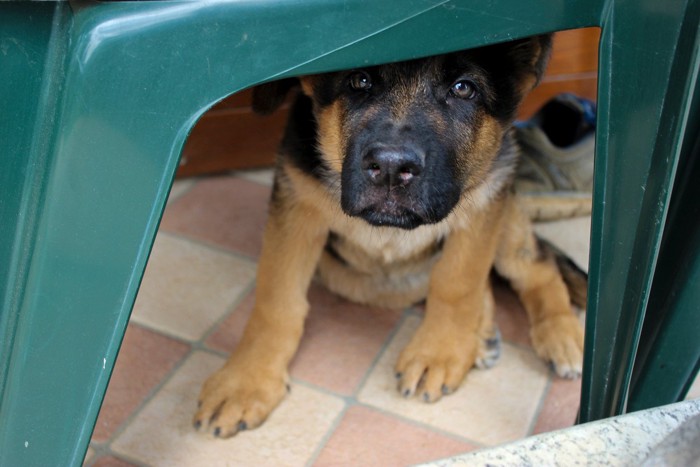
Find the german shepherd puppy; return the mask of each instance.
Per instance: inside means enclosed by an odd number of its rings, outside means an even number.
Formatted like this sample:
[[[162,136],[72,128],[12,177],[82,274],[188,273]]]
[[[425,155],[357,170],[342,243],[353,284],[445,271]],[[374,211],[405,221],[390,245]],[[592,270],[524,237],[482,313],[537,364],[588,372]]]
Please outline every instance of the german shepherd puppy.
[[[399,392],[406,397],[415,395],[430,403],[456,390],[472,366],[491,366],[499,352],[489,271],[493,270],[511,282],[528,312],[534,349],[561,377],[579,376],[582,363],[583,331],[571,307],[571,298],[584,302],[586,280],[570,264],[533,235],[529,219],[520,212],[511,188],[518,155],[510,130],[520,103],[543,75],[552,42],[548,35],[477,49],[403,62],[279,81],[257,87],[253,107],[264,114],[275,109],[297,82],[302,88],[293,105],[277,164],[257,280],[255,308],[234,354],[203,386],[193,425],[222,438],[259,426],[287,393],[287,367],[299,344],[309,306],[305,295],[314,274],[332,291],[351,300],[372,305],[405,307],[426,299],[425,319],[395,365]]]

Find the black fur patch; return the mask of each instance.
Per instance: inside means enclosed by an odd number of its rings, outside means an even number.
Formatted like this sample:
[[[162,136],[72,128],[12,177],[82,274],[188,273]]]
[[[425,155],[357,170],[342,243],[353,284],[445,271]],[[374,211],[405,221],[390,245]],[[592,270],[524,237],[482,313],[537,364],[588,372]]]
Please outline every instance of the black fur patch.
[[[325,251],[333,258],[338,262],[344,266],[348,266],[349,264],[345,258],[341,256],[335,248],[334,244],[339,238],[336,233],[331,231],[328,236],[325,247]]]
[[[329,169],[324,162],[316,146],[317,125],[312,109],[313,105],[311,99],[300,93],[291,108],[288,122],[282,142],[282,146],[286,156],[297,168],[319,180],[323,181]]]

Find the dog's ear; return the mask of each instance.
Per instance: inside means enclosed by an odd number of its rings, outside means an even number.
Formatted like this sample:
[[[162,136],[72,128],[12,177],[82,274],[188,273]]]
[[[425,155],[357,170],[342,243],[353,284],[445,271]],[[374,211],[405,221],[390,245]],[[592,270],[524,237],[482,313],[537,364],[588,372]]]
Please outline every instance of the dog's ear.
[[[522,70],[524,74],[522,81],[524,85],[521,90],[525,94],[532,90],[540,81],[544,74],[551,54],[553,34],[546,34],[522,39],[514,42],[509,50],[509,55],[516,65],[517,69]]]
[[[544,35],[536,36],[531,39],[532,56],[531,63],[532,68],[536,77],[535,85],[539,84],[546,70],[551,54],[552,50],[553,34],[546,34]]]
[[[298,86],[299,82],[297,78],[288,78],[262,84],[253,88],[252,95],[252,107],[253,111],[261,115],[268,115],[277,109],[284,101],[289,91]]]

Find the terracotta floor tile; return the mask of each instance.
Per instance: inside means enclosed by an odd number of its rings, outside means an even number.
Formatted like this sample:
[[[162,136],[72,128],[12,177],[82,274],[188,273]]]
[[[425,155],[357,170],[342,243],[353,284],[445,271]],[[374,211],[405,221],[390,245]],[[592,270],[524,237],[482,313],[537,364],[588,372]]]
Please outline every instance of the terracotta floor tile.
[[[396,310],[371,308],[349,302],[329,292],[321,286],[314,284],[309,290],[310,312],[305,324],[304,336],[296,355],[290,366],[290,374],[294,377],[345,395],[351,395],[362,380],[399,319],[401,313]],[[206,341],[206,345],[213,349],[228,352],[232,351],[240,338],[243,328],[249,317],[254,303],[254,298],[251,292]]]
[[[573,426],[576,420],[580,401],[581,387],[581,379],[571,380],[562,379],[554,376],[549,390],[545,398],[536,424],[533,430],[533,434],[537,434],[545,432]]]
[[[528,347],[532,346],[530,335],[530,327],[528,318],[526,312],[514,291],[503,281],[499,279],[492,280],[493,287],[493,291],[496,303],[495,319],[503,339],[507,342]]]
[[[209,335],[205,341],[205,345],[212,349],[228,353],[232,352],[235,348],[242,335],[243,331],[252,311],[254,304],[254,291],[250,291],[245,297],[221,324]]]
[[[127,329],[124,339],[93,434],[93,441],[103,442],[110,438],[116,430],[144,400],[153,389],[184,356],[189,350],[190,346],[142,328],[131,323]]]
[[[260,251],[263,231],[267,216],[267,208],[270,189],[257,183],[233,176],[221,176],[203,179],[165,210],[160,229],[181,234],[236,251],[251,257],[257,257]]]
[[[157,237],[134,308],[132,319],[136,322],[191,341],[199,340],[231,307],[240,298],[240,294],[252,284],[255,272],[254,265],[250,262],[220,251],[160,232]]]
[[[188,178],[186,179],[180,179],[175,181],[172,185],[168,200],[168,206],[175,202],[175,201],[193,187],[198,180],[194,178]]]
[[[290,369],[292,376],[345,395],[353,394],[376,358],[385,342],[397,323],[401,314],[398,310],[373,308],[352,303],[332,294],[320,285],[311,286],[309,294],[311,309],[305,327],[304,336]]]
[[[88,465],[93,460],[95,456],[95,452],[93,448],[89,447],[86,453],[83,463],[83,465]]]
[[[112,451],[152,466],[224,466],[231,465],[254,466],[300,466],[309,461],[343,409],[345,404],[341,399],[298,385],[293,385],[291,392],[260,428],[244,432],[233,438],[223,440],[193,431],[192,419],[200,386],[206,377],[222,365],[224,359],[202,352],[197,352],[192,355],[141,411],[122,434],[112,444]]]
[[[531,425],[547,384],[549,368],[529,350],[517,348],[509,344],[503,344],[501,357],[495,367],[487,370],[473,370],[469,372],[461,387],[453,394],[434,404],[423,403],[417,398],[405,399],[398,394],[393,368],[399,353],[407,343],[419,325],[419,318],[408,317],[377,363],[358,396],[358,400],[366,404],[448,432],[483,445],[495,445],[521,438],[526,435]]]
[[[355,406],[348,409],[339,425],[313,465],[318,466],[344,466],[385,467],[410,465],[444,458],[473,450],[474,446],[405,422],[393,417],[362,406]]]

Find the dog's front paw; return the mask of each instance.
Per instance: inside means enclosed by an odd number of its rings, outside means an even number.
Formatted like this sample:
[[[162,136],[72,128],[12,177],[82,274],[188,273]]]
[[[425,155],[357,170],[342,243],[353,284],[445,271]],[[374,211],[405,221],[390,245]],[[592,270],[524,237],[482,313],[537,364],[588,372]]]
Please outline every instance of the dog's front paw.
[[[284,375],[258,368],[253,372],[247,372],[234,365],[227,365],[210,376],[203,386],[199,398],[199,407],[193,421],[194,427],[199,430],[210,432],[216,437],[227,438],[232,436],[241,431],[258,427],[281,401],[288,390]]]
[[[577,318],[572,314],[562,314],[549,317],[532,327],[531,336],[534,348],[537,354],[545,360],[551,362],[554,370],[558,376],[573,379],[579,377],[582,371],[583,349],[583,330]]]
[[[417,394],[424,402],[435,402],[443,396],[454,392],[463,380],[467,372],[475,363],[478,345],[478,339],[476,335],[466,336],[443,335],[439,336],[429,332],[421,332],[424,328],[420,328],[409,344],[402,352],[395,367],[398,380],[398,390],[405,398]]]

